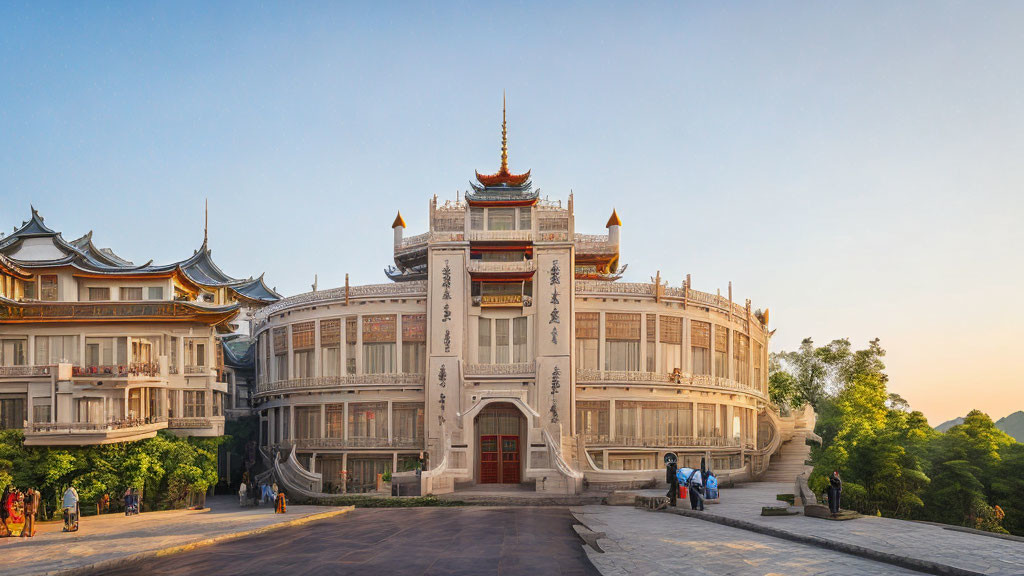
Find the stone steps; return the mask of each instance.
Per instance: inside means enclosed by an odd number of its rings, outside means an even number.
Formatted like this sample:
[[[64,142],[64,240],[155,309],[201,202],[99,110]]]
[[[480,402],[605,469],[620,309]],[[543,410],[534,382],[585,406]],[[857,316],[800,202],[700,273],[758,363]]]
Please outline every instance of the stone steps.
[[[808,473],[812,468],[805,463],[810,457],[811,447],[807,445],[804,435],[799,435],[782,444],[777,452],[772,457],[767,471],[759,480],[767,482],[794,482],[796,477],[804,473]]]

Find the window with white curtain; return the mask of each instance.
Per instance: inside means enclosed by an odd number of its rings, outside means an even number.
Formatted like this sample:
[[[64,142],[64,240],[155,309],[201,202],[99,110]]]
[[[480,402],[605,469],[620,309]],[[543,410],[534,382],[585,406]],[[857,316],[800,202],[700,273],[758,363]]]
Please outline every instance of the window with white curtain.
[[[683,370],[682,357],[682,317],[661,316],[660,335],[659,339],[661,348],[662,370],[667,373],[672,373],[675,369]]]
[[[478,323],[478,363],[485,364],[491,363],[491,319],[480,317]]]
[[[599,330],[599,313],[593,312],[577,312],[575,316],[576,356],[577,366],[581,369],[597,370],[599,362],[598,358]]]
[[[387,402],[363,402],[349,404],[349,438],[386,438],[388,426],[387,419]]]
[[[396,367],[396,344],[393,342],[388,343],[382,342],[363,343],[363,365],[364,373],[369,374],[374,374],[393,373],[397,372]]]
[[[629,442],[628,439],[635,439],[637,436],[637,425],[636,421],[637,417],[638,403],[630,401],[621,401],[616,402],[615,413],[615,432],[617,439]]]
[[[402,315],[402,369],[403,373],[418,374],[425,374],[426,358],[426,317],[424,313],[415,315]]]
[[[36,344],[35,365],[51,365],[64,362],[77,365],[79,356],[78,336],[38,336],[34,339]]]
[[[362,338],[363,352],[363,373],[368,374],[394,373],[398,372],[397,361],[396,334],[396,315],[371,315],[363,316]]]
[[[295,378],[310,378],[314,376],[314,354],[313,350],[294,351],[294,374]]]
[[[528,319],[525,317],[518,317],[513,319],[513,362],[518,363],[528,362]]]
[[[640,356],[640,314],[622,313],[607,313],[605,320],[606,342],[606,370],[625,371],[641,371]]]
[[[692,367],[692,373],[696,375],[711,375],[710,352],[710,324],[706,322],[692,321],[690,323]]]
[[[487,226],[488,230],[514,230],[516,222],[516,213],[515,208],[489,208],[487,211]]]
[[[500,364],[505,364],[509,363],[510,354],[509,345],[509,319],[495,319],[495,363]]]
[[[720,377],[729,377],[728,358],[728,332],[727,328],[715,324],[714,361],[715,376]]]

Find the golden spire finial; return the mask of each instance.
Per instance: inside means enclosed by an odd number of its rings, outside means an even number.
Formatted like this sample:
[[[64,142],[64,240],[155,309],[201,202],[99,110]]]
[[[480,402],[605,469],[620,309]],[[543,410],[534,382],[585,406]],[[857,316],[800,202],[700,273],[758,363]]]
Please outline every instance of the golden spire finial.
[[[506,100],[504,90],[503,92],[503,111],[502,134],[502,149],[500,173],[508,173],[507,154],[507,133],[506,110]]]

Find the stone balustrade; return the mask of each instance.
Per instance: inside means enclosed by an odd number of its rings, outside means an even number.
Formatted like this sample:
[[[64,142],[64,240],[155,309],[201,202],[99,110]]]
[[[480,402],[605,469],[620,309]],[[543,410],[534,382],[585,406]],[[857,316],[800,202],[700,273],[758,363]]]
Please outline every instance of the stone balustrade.
[[[280,448],[290,449],[293,444],[297,449],[311,450],[334,449],[373,448],[424,449],[424,441],[423,437],[415,438],[397,437],[389,439],[385,438],[352,437],[348,438],[302,438],[284,442],[280,444]]]
[[[49,376],[56,371],[56,365],[46,365],[44,366],[0,366],[0,377],[44,377]]]
[[[732,438],[697,436],[666,436],[644,437],[627,437],[617,436],[613,438],[609,435],[601,434],[581,434],[582,438],[587,447],[634,447],[657,448],[684,448],[688,447],[705,448],[741,448],[740,439]]]
[[[209,429],[214,426],[210,418],[198,418],[192,417],[190,418],[170,418],[168,421],[168,427],[174,429]]]
[[[255,392],[256,396],[301,390],[309,390],[339,388],[348,386],[369,385],[415,385],[422,386],[425,382],[425,376],[420,374],[390,373],[392,374],[373,374],[302,378],[288,379],[257,383]]]
[[[521,363],[495,364],[464,364],[464,374],[467,376],[489,376],[534,375],[536,371],[536,367],[535,362],[525,362]]]
[[[662,372],[597,370],[587,369],[576,369],[576,384],[617,383],[649,383],[672,384],[683,386],[710,388],[743,392],[762,397],[763,393],[754,386],[744,384],[732,379],[707,375],[694,375],[686,373],[674,374]]]
[[[467,269],[471,274],[476,273],[527,273],[536,271],[536,262],[533,260],[527,260],[511,262],[496,262],[477,260],[470,260],[467,265]]]

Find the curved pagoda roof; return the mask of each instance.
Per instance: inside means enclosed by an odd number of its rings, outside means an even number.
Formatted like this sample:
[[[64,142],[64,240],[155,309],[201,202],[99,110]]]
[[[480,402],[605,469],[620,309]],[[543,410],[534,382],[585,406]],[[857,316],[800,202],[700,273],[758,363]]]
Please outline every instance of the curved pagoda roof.
[[[0,254],[24,269],[70,266],[88,275],[107,276],[168,276],[179,272],[189,281],[203,288],[229,288],[242,298],[256,302],[271,302],[279,300],[282,296],[264,284],[262,275],[258,278],[237,279],[226,274],[212,259],[212,253],[205,239],[201,247],[190,258],[168,264],[154,265],[151,260],[140,266],[116,255],[112,250],[98,248],[92,243],[92,231],[69,243],[62,235],[46,226],[42,216],[32,207],[32,217],[9,236],[0,238]],[[33,240],[31,246],[26,245],[26,241],[39,238],[50,239],[50,244]]]

